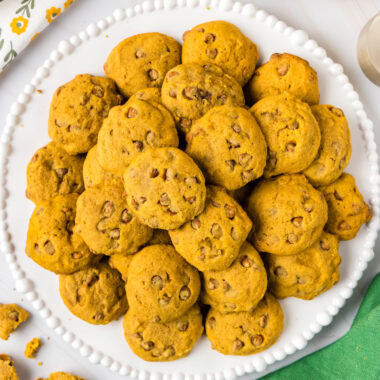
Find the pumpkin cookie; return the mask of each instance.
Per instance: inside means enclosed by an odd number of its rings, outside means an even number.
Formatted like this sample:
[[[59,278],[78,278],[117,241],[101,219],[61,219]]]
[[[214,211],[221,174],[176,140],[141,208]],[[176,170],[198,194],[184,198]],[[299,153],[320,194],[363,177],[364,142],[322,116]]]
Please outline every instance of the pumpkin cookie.
[[[45,269],[60,274],[67,274],[72,273],[88,265],[96,259],[80,236],[74,232],[76,210],[77,194],[69,194],[62,196],[60,195],[50,200],[44,201],[37,205],[29,222],[26,245],[26,252],[28,256]]]
[[[126,341],[135,354],[144,360],[149,361],[172,361],[188,355],[197,341],[201,336],[203,331],[202,318],[198,305],[194,305],[184,314],[177,319],[170,322],[162,323],[151,321],[141,321],[133,312],[133,310],[129,310],[124,319],[123,327]]]
[[[208,182],[223,186],[229,190],[234,190],[242,187],[249,182],[262,176],[266,164],[267,146],[265,139],[255,119],[250,112],[243,108],[234,106],[221,106],[212,108],[200,119],[196,121],[187,137],[188,145],[186,151],[202,169]]]
[[[116,269],[121,275],[124,282],[127,282],[128,276],[129,267],[131,262],[133,258],[133,255],[113,254],[115,255],[110,256],[109,260],[109,264],[111,268]]]
[[[105,262],[102,262],[85,268],[71,275],[59,275],[59,290],[63,301],[69,310],[77,317],[91,324],[106,324],[121,317],[126,312],[128,308],[124,284],[119,273],[113,269]]]
[[[264,350],[274,344],[281,334],[283,330],[284,322],[283,312],[279,303],[270,293],[266,293],[264,298],[253,311],[247,312],[223,313],[211,308],[207,316],[206,325],[206,333],[211,343],[212,348],[226,355],[248,355],[255,354]]]
[[[78,199],[77,205],[76,226],[76,231],[83,239],[93,252],[101,254],[110,255],[119,253],[124,254],[129,254],[134,253],[152,237],[152,230],[138,221],[131,212],[126,202],[126,196],[122,186],[113,184],[106,184],[104,185],[97,185],[85,190]]]
[[[182,63],[189,63],[202,61],[218,65],[225,72],[235,79],[242,86],[246,84],[252,75],[259,57],[257,46],[234,25],[224,21],[212,21],[195,26],[192,30],[185,32],[183,36],[184,41],[182,49]]]
[[[147,245],[164,244],[172,244],[171,241],[170,237],[167,230],[154,229],[152,237],[147,244]]]
[[[252,225],[252,223],[245,212],[235,200],[227,194],[223,188],[212,186],[207,187],[207,195],[205,209],[201,214],[178,229],[169,231],[172,242],[177,251],[191,264],[201,271],[210,270],[222,270],[228,268],[239,254],[240,248],[247,237]]]
[[[268,151],[267,164],[264,171],[264,176],[268,178],[276,175],[288,173],[297,173],[307,168],[313,161],[317,155],[321,139],[321,133],[317,122],[309,106],[305,103],[297,99],[288,93],[279,95],[266,97],[254,105],[250,110],[255,117],[265,137],[268,147]]]
[[[48,378],[45,379],[39,378],[36,380],[86,380],[83,378],[78,376],[63,372],[53,372],[55,373],[51,373]]]
[[[295,255],[282,256],[270,254],[264,256],[268,271],[269,283],[268,287],[272,294],[278,298],[295,297],[308,300],[312,299],[331,288],[340,279],[339,270],[339,265],[341,261],[338,251],[338,236],[323,232],[320,238],[309,248]]]
[[[29,317],[29,313],[17,305],[15,304],[0,304],[0,339],[8,340],[11,334],[18,328],[20,324],[27,320]]]
[[[211,270],[203,272],[203,283],[201,295],[202,302],[210,305],[216,310],[223,312],[232,312],[249,311],[253,309],[264,296],[267,288],[267,276],[265,268],[259,253],[246,241],[241,248],[239,255],[230,267],[224,270],[218,271]]]
[[[129,269],[126,289],[131,310],[144,321],[152,321],[165,323],[176,319],[182,315],[194,305],[198,298],[200,290],[200,280],[198,272],[186,262],[175,250],[171,245],[152,245],[144,248],[134,256]]]
[[[181,47],[179,43],[172,38],[166,35],[158,33],[146,33],[132,36],[120,42],[110,53],[104,66],[106,76],[113,79],[124,96],[129,97],[139,90],[151,87],[161,87],[163,81],[166,73],[172,68],[180,63]]]
[[[27,168],[27,183],[26,196],[36,204],[42,201],[53,198],[58,195],[63,195],[71,193],[80,193],[84,190],[84,186],[82,172],[84,159],[80,156],[71,156],[53,142],[37,150],[30,161]]]
[[[267,252],[280,255],[289,255],[298,253],[308,248],[319,238],[326,223],[328,213],[326,201],[322,193],[312,187],[303,175],[299,174],[277,176],[276,178],[261,181],[254,189],[249,198],[247,210],[256,227],[250,238],[257,250],[261,252]]]
[[[16,372],[13,360],[7,355],[5,354],[0,354],[0,378],[4,380],[19,380],[19,378]]]
[[[192,219],[203,211],[206,195],[205,180],[201,171],[190,157],[179,149],[166,147],[168,148],[156,148],[147,150],[136,156],[126,171],[124,177],[124,184],[127,195],[127,201],[130,208],[141,222],[153,228],[166,229],[176,229],[186,222]]]
[[[328,221],[326,227],[327,231],[338,236],[340,240],[350,240],[354,238],[359,231],[362,224],[369,222],[373,215],[371,210],[364,200],[355,183],[355,179],[348,173],[343,173],[339,178],[339,179],[327,186],[321,187],[320,189],[326,198],[328,206]]]
[[[161,94],[163,103],[173,115],[179,129],[185,133],[189,132],[193,122],[201,117],[209,110],[213,107],[219,105],[230,105],[243,106],[245,101],[243,92],[239,84],[219,67],[211,64],[187,63],[178,66],[170,70],[167,74],[163,83]]]
[[[87,154],[83,166],[83,175],[84,185],[86,189],[97,185],[101,185],[105,183],[109,183],[118,185],[123,186],[122,178],[104,170],[99,163],[97,156],[97,145],[94,145]]]
[[[328,185],[338,179],[348,164],[350,160],[352,149],[350,139],[350,132],[347,121],[342,110],[329,105],[316,105],[311,108],[314,115],[319,125],[321,132],[321,145],[317,157],[307,169],[303,171],[304,175],[308,178],[309,182],[316,186]]]
[[[105,121],[99,133],[97,148],[97,157],[101,166],[106,170],[121,177],[133,158],[148,148],[156,147],[178,146],[178,136],[174,121],[170,113],[163,105],[134,98],[122,106],[114,107]]]
[[[319,100],[318,78],[315,70],[311,67],[307,61],[299,57],[287,53],[281,54],[276,53],[271,56],[270,60],[257,69],[246,88],[246,94],[252,104],[267,96],[278,95],[284,91],[288,91],[301,100],[311,105],[318,104]]]
[[[78,75],[71,81],[61,86],[55,91],[50,108],[48,125],[50,138],[62,147],[68,153],[73,155],[87,152],[90,148],[96,144],[98,133],[103,121],[107,117],[111,107],[121,104],[122,98],[117,92],[114,82],[110,79],[101,77],[97,77],[87,74]]]

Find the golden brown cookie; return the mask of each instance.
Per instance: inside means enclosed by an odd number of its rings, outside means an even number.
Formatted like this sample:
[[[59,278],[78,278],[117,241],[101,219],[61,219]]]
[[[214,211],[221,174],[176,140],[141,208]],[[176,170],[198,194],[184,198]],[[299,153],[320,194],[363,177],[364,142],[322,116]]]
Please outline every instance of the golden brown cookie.
[[[134,256],[129,268],[126,290],[128,295],[128,301],[131,309],[142,321],[168,322],[178,318],[191,308],[197,300],[200,292],[200,280],[198,272],[186,262],[175,250],[171,245],[153,245],[144,248]]]
[[[29,222],[26,245],[26,252],[28,256],[45,269],[60,274],[67,274],[72,273],[88,265],[96,259],[80,236],[74,232],[76,210],[77,194],[68,194],[66,195],[60,195],[50,200],[44,201],[37,205]]]
[[[280,176],[270,179],[261,181],[254,189],[248,201],[247,211],[255,226],[250,239],[258,251],[282,255],[296,254],[310,247],[320,236],[327,221],[328,210],[326,201],[322,193],[312,187],[303,175],[298,174]]]
[[[264,136],[255,119],[249,111],[241,107],[233,106],[219,106],[211,109],[201,118],[195,122],[186,138],[188,143],[186,151],[202,169],[208,182],[223,186],[229,190],[234,190],[242,187],[251,181],[262,176],[266,164],[267,146]]]
[[[177,319],[170,322],[162,323],[151,321],[141,321],[138,316],[133,313],[133,310],[129,310],[124,319],[123,327],[126,341],[135,354],[144,360],[149,361],[172,361],[188,355],[197,341],[201,336],[203,331],[202,318],[198,305],[194,305],[184,314]]]
[[[201,117],[209,110],[213,107],[219,105],[230,105],[243,106],[245,101],[243,92],[239,84],[219,67],[211,64],[187,63],[178,66],[170,70],[167,74],[163,83],[161,94],[163,103],[174,117],[178,128],[185,133],[189,132],[193,122]]]
[[[128,276],[129,267],[131,262],[133,258],[133,255],[113,254],[115,255],[110,256],[108,263],[109,263],[110,267],[117,270],[121,275],[124,282],[127,282]]]
[[[356,186],[354,177],[347,173],[343,173],[336,181],[327,186],[320,187],[320,191],[325,195],[328,206],[328,221],[326,227],[327,231],[338,236],[340,240],[350,240],[354,238],[359,231],[362,224],[369,222],[373,216],[372,211],[364,200],[362,195]]]
[[[16,371],[13,360],[7,355],[5,354],[0,354],[0,378],[4,380],[19,380],[19,378],[16,372]]]
[[[178,137],[173,118],[167,109],[162,105],[158,103],[141,100],[135,98],[130,100],[125,104],[121,106],[115,107],[111,110],[109,116],[105,120],[98,136],[97,153],[97,157],[100,164],[104,169],[118,176],[122,176],[134,157],[149,148],[171,146],[178,147]]]
[[[97,156],[97,145],[94,145],[87,154],[83,166],[83,175],[84,185],[86,189],[97,185],[101,185],[105,183],[114,183],[123,186],[122,178],[104,170],[99,163]]]
[[[318,78],[317,74],[307,61],[297,56],[286,53],[281,54],[275,53],[270,58],[268,62],[257,68],[252,78],[246,88],[246,95],[252,104],[265,97],[280,94],[284,91],[288,91],[301,100],[311,105],[318,104],[319,100]]]
[[[134,253],[152,237],[152,230],[148,226],[141,224],[133,214],[126,201],[126,195],[122,186],[114,184],[96,185],[86,190],[79,197],[77,202],[76,231],[83,239],[92,251],[99,254],[111,255],[114,254],[129,254]]]
[[[187,63],[198,62],[202,61],[217,65],[222,68],[224,72],[236,79],[241,86],[245,85],[251,77],[255,69],[256,64],[259,58],[258,47],[234,25],[225,21],[212,21],[195,26],[189,31],[185,32],[183,36],[184,41],[182,49],[182,62]]]
[[[169,36],[159,33],[146,33],[132,36],[121,41],[110,53],[104,66],[106,76],[113,79],[124,96],[129,97],[139,90],[151,87],[161,87],[163,81],[166,73],[173,67],[180,63],[181,47],[179,43]]]
[[[121,317],[128,310],[128,305],[124,285],[120,274],[109,266],[105,261],[99,263],[85,268],[71,275],[59,275],[59,289],[62,300],[70,311],[79,318],[91,324],[106,324]]]
[[[177,251],[192,265],[201,271],[210,270],[222,270],[228,268],[239,254],[240,248],[247,237],[252,227],[252,223],[246,213],[234,199],[226,193],[222,187],[210,186],[207,189],[207,195],[205,208],[203,212],[195,218],[188,222],[178,229],[169,231],[172,242]]]
[[[18,327],[18,326],[29,318],[29,313],[25,310],[15,304],[0,304],[0,339],[8,340],[10,336]]]
[[[53,372],[55,373],[51,373],[48,378],[45,379],[39,378],[36,380],[86,380],[83,378],[78,376],[63,372]]]
[[[321,139],[321,133],[317,122],[308,104],[304,103],[293,96],[290,93],[286,92],[280,95],[269,96],[256,103],[250,110],[255,117],[265,137],[268,147],[268,151],[267,164],[264,171],[264,176],[268,178],[276,175],[288,173],[297,173],[307,168],[313,161],[317,155]]]
[[[264,258],[268,271],[269,282],[268,287],[271,293],[278,298],[295,297],[308,300],[312,299],[331,288],[340,279],[339,270],[339,266],[341,259],[338,251],[339,241],[338,236],[323,232],[320,238],[309,248],[295,255],[282,256],[270,254],[265,254]]]
[[[27,183],[26,196],[36,204],[44,200],[51,199],[58,195],[63,195],[71,193],[81,193],[84,189],[83,177],[82,172],[83,168],[84,158],[80,156],[72,156],[66,153],[66,151],[58,146],[53,141],[47,145],[37,150],[31,159],[27,168]]]
[[[29,342],[27,344],[25,350],[25,357],[31,359],[33,359],[37,353],[39,349],[42,344],[39,338],[34,338]]]
[[[122,98],[117,92],[114,82],[110,79],[101,77],[97,77],[87,74],[77,75],[74,79],[58,88],[55,92],[51,103],[49,115],[49,134],[50,138],[62,147],[68,153],[72,155],[80,153],[84,153],[91,149],[96,143],[98,133],[103,121],[107,117],[111,107],[121,104]]]
[[[318,105],[310,107],[319,125],[321,132],[321,145],[317,156],[312,163],[303,173],[314,186],[328,185],[338,179],[350,161],[352,149],[350,139],[350,132],[347,121],[342,110],[330,105]]]
[[[166,229],[172,229],[177,228],[201,213],[204,207],[206,195],[205,179],[201,171],[190,157],[178,148],[155,148],[147,150],[136,156],[124,174],[124,184],[127,195],[128,206],[141,222],[153,228]]]
[[[280,304],[270,293],[266,293],[264,298],[253,311],[248,312],[222,313],[212,308],[208,313],[205,327],[207,336],[211,342],[211,347],[226,355],[248,355],[255,354],[264,350],[273,345],[282,333],[284,325],[284,319],[282,310]]]
[[[167,230],[154,229],[152,237],[147,244],[147,245],[164,244],[172,244],[171,241],[170,237]]]
[[[212,270],[203,272],[203,278],[201,296],[202,302],[210,305],[216,310],[223,312],[230,312],[251,311],[258,303],[263,298],[267,288],[267,274],[262,260],[258,252],[246,241],[242,246],[238,256],[229,268],[219,271]]]

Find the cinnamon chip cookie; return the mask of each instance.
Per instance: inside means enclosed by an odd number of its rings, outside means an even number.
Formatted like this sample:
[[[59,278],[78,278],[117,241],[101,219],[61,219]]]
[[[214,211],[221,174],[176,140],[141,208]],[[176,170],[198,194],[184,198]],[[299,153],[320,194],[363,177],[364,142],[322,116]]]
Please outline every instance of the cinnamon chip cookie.
[[[185,151],[191,156],[204,172],[208,182],[223,186],[229,190],[234,190],[242,187],[251,181],[262,176],[266,164],[267,146],[264,136],[255,119],[250,112],[243,108],[234,106],[219,106],[211,109],[200,119],[196,121],[187,137],[188,144]]]
[[[71,193],[76,193],[80,194],[84,189],[83,177],[82,173],[84,160],[82,156],[71,156],[63,149],[58,146],[53,142],[37,150],[30,161],[27,168],[27,183],[26,196],[36,204],[42,201],[53,198],[58,195],[63,195]]]
[[[178,127],[182,132],[187,133],[195,120],[199,119],[209,110],[213,107],[219,105],[231,105],[244,106],[244,94],[239,84],[219,67],[213,64],[199,63],[187,63],[175,67],[168,72],[162,86],[162,102],[173,115]]]
[[[178,137],[173,118],[167,109],[162,104],[132,98],[125,104],[121,106],[115,107],[111,110],[109,116],[105,120],[98,136],[97,153],[97,157],[100,164],[104,169],[118,176],[122,176],[134,157],[149,148],[171,146],[178,147]]]
[[[338,236],[340,240],[351,240],[356,236],[363,224],[369,222],[372,217],[372,211],[364,200],[362,195],[356,186],[354,177],[347,173],[343,173],[336,181],[327,186],[320,187],[320,191],[325,195],[328,206],[328,221],[326,226],[327,231]]]
[[[312,299],[331,288],[340,279],[339,270],[339,265],[341,261],[338,251],[339,240],[338,236],[323,232],[320,238],[309,248],[295,255],[282,256],[270,254],[264,256],[268,271],[269,283],[269,291],[278,298],[295,297],[308,300]]]
[[[134,253],[152,237],[152,230],[147,226],[140,223],[132,213],[131,208],[127,205],[125,192],[122,186],[113,184],[106,184],[104,185],[97,185],[85,190],[78,199],[77,205],[76,226],[76,231],[83,239],[93,252],[107,255],[118,254],[129,254]]]
[[[311,107],[313,114],[318,122],[321,132],[321,145],[317,156],[312,163],[303,173],[314,186],[328,185],[338,179],[350,161],[352,149],[350,139],[350,132],[347,121],[342,110],[330,105],[317,105]]]
[[[201,271],[210,270],[222,270],[228,268],[239,254],[240,247],[246,239],[252,226],[252,223],[240,205],[230,196],[226,192],[223,188],[212,186],[207,187],[207,197],[204,211],[199,215],[178,229],[169,231],[172,242],[177,251],[191,264]]]
[[[248,355],[255,354],[264,350],[274,344],[282,332],[284,325],[284,316],[280,304],[270,293],[266,293],[264,298],[255,309],[249,312],[245,311],[229,313],[223,313],[212,308],[207,315],[206,326],[206,333],[211,343],[212,348],[226,355]]]
[[[130,265],[126,287],[130,307],[134,314],[138,315],[141,321],[169,322],[174,320],[181,316],[194,305],[198,298],[200,290],[200,280],[198,272],[185,261],[175,250],[171,245],[153,245],[144,248],[134,256]]]
[[[210,270],[203,272],[203,280],[201,296],[202,302],[210,305],[216,310],[223,312],[228,312],[251,311],[258,303],[263,298],[267,288],[267,274],[261,258],[258,252],[246,241],[241,248],[238,256],[229,268],[219,271]]]
[[[303,175],[298,174],[280,176],[270,179],[261,181],[253,190],[249,198],[247,212],[256,226],[250,238],[257,250],[261,252],[267,252],[280,255],[289,255],[298,253],[310,247],[320,236],[327,221],[328,210],[326,201],[322,193],[312,187]]]
[[[68,153],[72,155],[80,153],[84,153],[91,149],[96,143],[98,133],[103,121],[107,117],[111,107],[121,104],[122,98],[117,92],[114,82],[110,79],[101,77],[97,77],[87,74],[78,75],[71,81],[61,86],[55,91],[50,108],[48,125],[50,138],[64,149]]]
[[[265,137],[268,147],[268,151],[267,164],[264,171],[264,176],[268,178],[276,175],[288,173],[297,173],[307,168],[313,161],[317,155],[319,149],[321,138],[321,133],[317,122],[313,115],[309,105],[297,99],[290,94],[286,92],[280,95],[269,96],[256,103],[250,110],[255,117]]]
[[[113,269],[105,262],[102,262],[85,268],[71,275],[59,275],[59,290],[63,301],[69,310],[77,317],[91,324],[106,324],[121,317],[128,310],[128,305],[125,291],[124,284],[119,273]]]
[[[123,327],[126,341],[135,354],[144,360],[149,361],[172,361],[188,355],[197,341],[201,336],[203,331],[202,318],[198,305],[194,305],[184,314],[177,319],[170,322],[163,323],[151,321],[141,321],[133,312],[133,310],[129,310],[124,319]]]
[[[121,41],[110,53],[104,66],[106,76],[113,79],[124,96],[129,97],[139,90],[151,87],[161,87],[163,81],[166,73],[172,68],[180,63],[181,49],[180,44],[171,37],[160,33],[145,33],[132,36]]]
[[[166,229],[172,229],[177,228],[186,222],[192,219],[203,211],[206,194],[205,180],[201,171],[190,157],[177,148],[154,148],[147,150],[136,156],[124,174],[124,184],[127,195],[128,206],[141,222],[153,228]]]
[[[49,200],[41,202],[37,205],[29,222],[26,245],[26,252],[29,257],[42,267],[58,274],[67,274],[72,273],[88,265],[99,258],[92,254],[87,246],[80,236],[74,232],[76,211],[77,194],[69,194],[63,196],[61,195]]]
[[[246,94],[252,104],[267,96],[278,95],[284,91],[288,91],[301,100],[311,105],[319,104],[319,96],[318,79],[316,71],[311,67],[307,61],[297,56],[286,53],[281,54],[275,53],[270,58],[268,62],[257,68],[252,78],[246,88]]]
[[[225,21],[213,21],[198,25],[183,34],[184,41],[182,49],[182,63],[198,62],[202,61],[218,65],[228,74],[232,77],[236,79],[241,86],[245,85],[251,77],[255,69],[256,64],[259,58],[258,47],[234,25]]]

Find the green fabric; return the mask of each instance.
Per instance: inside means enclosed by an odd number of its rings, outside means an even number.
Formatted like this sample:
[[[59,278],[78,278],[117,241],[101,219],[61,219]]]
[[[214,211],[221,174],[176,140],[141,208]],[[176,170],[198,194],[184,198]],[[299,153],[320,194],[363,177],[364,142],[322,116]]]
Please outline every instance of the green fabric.
[[[296,380],[300,379],[313,380],[380,380],[380,274],[378,274],[373,281],[369,288],[351,328],[345,336],[328,346],[310,355],[305,357],[294,363],[262,378],[262,380]]]

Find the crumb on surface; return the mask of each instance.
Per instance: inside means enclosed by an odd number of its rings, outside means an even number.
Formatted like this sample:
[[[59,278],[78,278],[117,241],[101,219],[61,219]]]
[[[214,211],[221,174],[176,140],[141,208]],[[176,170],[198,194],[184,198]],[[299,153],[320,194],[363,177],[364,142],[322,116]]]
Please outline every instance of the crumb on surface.
[[[110,36],[107,34],[104,36],[107,38]]]
[[[28,343],[27,344],[25,350],[25,357],[30,359],[34,358],[42,343],[41,342],[39,339],[40,338],[34,338]]]
[[[20,126],[21,128],[25,126],[23,124],[19,124],[19,128]]]
[[[37,91],[37,93],[41,94],[43,91],[40,89],[35,90]]]
[[[40,360],[38,363],[38,366],[42,366],[43,364],[42,360],[41,362]]]

